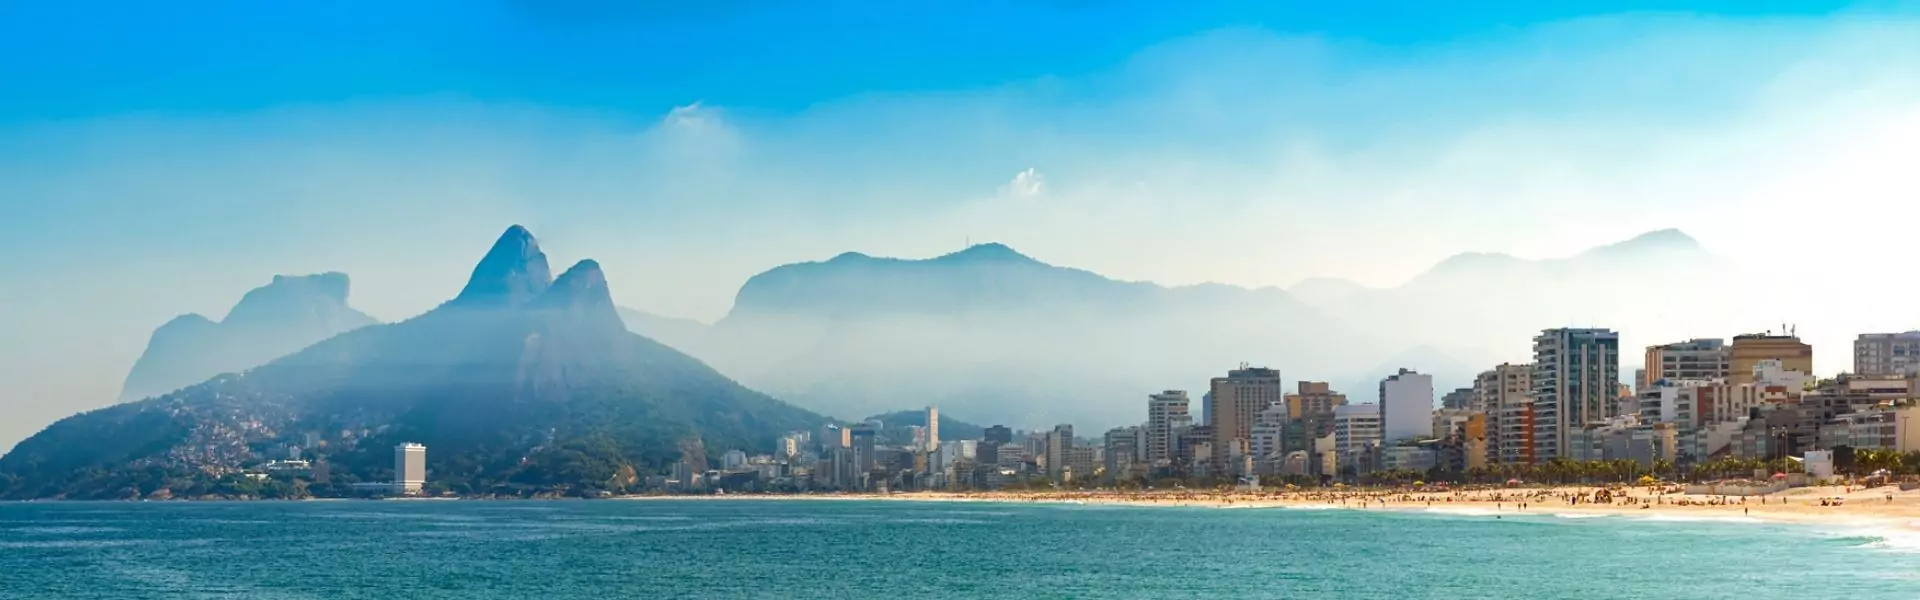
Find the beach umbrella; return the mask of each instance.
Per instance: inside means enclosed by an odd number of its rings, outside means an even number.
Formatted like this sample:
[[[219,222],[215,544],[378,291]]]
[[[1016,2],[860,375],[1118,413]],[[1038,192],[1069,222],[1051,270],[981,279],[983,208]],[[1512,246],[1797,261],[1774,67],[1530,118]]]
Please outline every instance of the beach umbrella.
[[[1518,479],[1510,479],[1506,482],[1508,486],[1509,485],[1519,485],[1523,482]]]
[[[1787,475],[1781,472],[1777,472],[1771,477],[1774,479],[1786,479]]]

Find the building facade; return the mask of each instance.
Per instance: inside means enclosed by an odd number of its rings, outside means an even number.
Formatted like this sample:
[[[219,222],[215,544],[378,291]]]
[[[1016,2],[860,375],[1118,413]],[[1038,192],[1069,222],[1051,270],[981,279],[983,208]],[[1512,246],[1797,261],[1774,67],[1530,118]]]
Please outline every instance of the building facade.
[[[426,446],[415,443],[401,443],[394,448],[394,493],[404,495],[413,495],[421,493],[426,481]]]
[[[1754,369],[1757,363],[1767,360],[1780,360],[1782,369],[1812,374],[1813,349],[1792,335],[1746,334],[1734,337],[1730,351],[1731,355],[1727,381],[1733,384],[1754,384]]]
[[[1527,464],[1531,462],[1532,450],[1532,422],[1530,414],[1531,373],[1532,365],[1504,363],[1479,374],[1475,381],[1475,403],[1472,408],[1485,414],[1487,419],[1487,462],[1495,464]]]
[[[1572,429],[1590,424],[1604,423],[1611,416],[1617,400],[1619,379],[1618,334],[1608,329],[1592,328],[1563,328],[1544,330],[1534,338],[1534,358],[1531,379],[1534,461],[1542,462],[1566,455]]]
[[[1860,334],[1854,343],[1853,373],[1858,375],[1877,376],[1912,375],[1920,370],[1920,330],[1898,333]]]
[[[1366,459],[1381,442],[1381,425],[1379,407],[1371,403],[1345,405],[1337,408],[1334,417],[1334,430],[1336,462],[1340,471],[1350,471],[1357,474],[1372,471],[1372,466]]]
[[[1728,377],[1731,368],[1732,350],[1723,339],[1701,338],[1686,341],[1646,347],[1645,364],[1646,373],[1644,382],[1639,382],[1635,392],[1655,385],[1662,380],[1704,380]]]
[[[1252,427],[1258,412],[1270,405],[1285,402],[1279,371],[1267,368],[1243,367],[1230,371],[1226,377],[1216,377],[1211,380],[1207,411],[1208,423],[1212,433],[1211,447],[1214,473],[1228,472],[1227,464],[1230,458],[1249,454]]]
[[[1431,431],[1431,417],[1434,401],[1434,391],[1431,375],[1424,374],[1402,367],[1399,372],[1380,382],[1378,404],[1380,412],[1383,441],[1390,442],[1426,438]]]
[[[1175,390],[1168,390],[1149,396],[1148,410],[1146,459],[1152,464],[1159,464],[1172,458],[1177,440],[1176,425],[1181,422],[1191,422],[1189,397],[1185,391]]]

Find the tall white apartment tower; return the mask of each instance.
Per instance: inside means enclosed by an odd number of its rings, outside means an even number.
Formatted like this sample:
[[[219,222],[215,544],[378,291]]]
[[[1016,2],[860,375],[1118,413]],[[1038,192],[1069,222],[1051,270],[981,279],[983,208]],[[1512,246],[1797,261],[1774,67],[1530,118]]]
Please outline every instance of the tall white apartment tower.
[[[398,494],[411,495],[420,493],[423,489],[426,477],[425,459],[426,446],[415,443],[402,443],[394,447],[394,492]]]
[[[938,448],[940,443],[939,430],[939,415],[937,407],[929,405],[926,409],[926,448],[930,451]]]

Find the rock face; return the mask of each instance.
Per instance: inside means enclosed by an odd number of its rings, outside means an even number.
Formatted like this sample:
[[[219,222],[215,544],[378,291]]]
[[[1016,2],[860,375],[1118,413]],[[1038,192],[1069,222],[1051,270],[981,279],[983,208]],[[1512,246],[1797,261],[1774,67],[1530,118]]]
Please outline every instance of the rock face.
[[[521,495],[622,490],[635,472],[653,473],[683,456],[682,449],[770,451],[779,433],[814,428],[826,419],[743,387],[697,360],[625,329],[612,303],[605,277],[597,263],[584,260],[552,282],[536,242],[516,226],[490,251],[459,298],[409,321],[357,329],[241,374],[227,375],[169,394],[63,419],[0,458],[0,498],[119,497],[153,479],[190,479],[249,466],[294,444],[328,463],[334,480],[390,478],[392,447],[404,441],[426,444],[431,479],[456,491]],[[503,246],[516,261],[498,261]],[[160,485],[178,492],[183,483]]]
[[[521,226],[515,225],[500,237],[473,270],[469,282],[450,304],[464,306],[516,307],[542,295],[552,282],[546,257],[531,234]]]
[[[304,276],[275,276],[269,285],[249,291],[221,322],[217,323],[194,313],[177,317],[155,330],[145,351],[126,378],[120,398],[123,402],[166,393],[220,374],[252,368],[338,334],[377,322],[347,305],[350,285],[348,276],[339,272]]]

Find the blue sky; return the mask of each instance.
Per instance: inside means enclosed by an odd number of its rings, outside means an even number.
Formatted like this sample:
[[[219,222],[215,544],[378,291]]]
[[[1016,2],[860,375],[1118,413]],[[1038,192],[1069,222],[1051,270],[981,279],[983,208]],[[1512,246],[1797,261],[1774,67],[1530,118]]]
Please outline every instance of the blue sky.
[[[785,114],[856,94],[984,88],[1039,77],[1069,77],[1104,70],[1155,43],[1219,28],[1250,27],[1363,41],[1387,48],[1443,45],[1555,20],[1640,11],[1734,15],[1819,15],[1859,8],[1853,3],[1825,1],[1547,2],[1438,3],[1413,1],[1180,3],[1079,0],[866,3],[723,0],[712,3],[512,0],[503,2],[323,3],[196,2],[14,2],[0,9],[0,69],[14,86],[0,101],[0,120],[14,123],[152,112],[206,114],[358,99],[454,93],[474,100],[654,114],[693,100]]]
[[[1911,3],[1771,2],[1304,2],[1170,3],[1037,0],[1023,2],[522,2],[311,3],[0,2],[0,251],[1,379],[0,446],[63,414],[108,402],[153,327],[185,311],[219,318],[239,295],[276,275],[341,270],[355,277],[354,303],[383,320],[409,317],[452,295],[491,238],[511,222],[529,225],[558,264],[591,255],[607,268],[618,302],[668,315],[717,319],[747,276],[777,265],[851,251],[923,257],[994,239],[1044,259],[1131,280],[1266,286],[1331,275],[1389,287],[1460,251],[1502,251],[1530,257],[1563,256],[1649,230],[1679,226],[1723,254],[1767,267],[1759,282],[1852,268],[1874,278],[1878,257],[1911,252],[1898,236],[1848,236],[1864,214],[1881,223],[1920,217],[1909,164],[1920,151],[1920,8]],[[1894,292],[1824,328],[1837,341],[1857,330],[1911,328]],[[1807,251],[1780,253],[1777,232],[1794,226]],[[1813,305],[1766,307],[1789,315]]]

